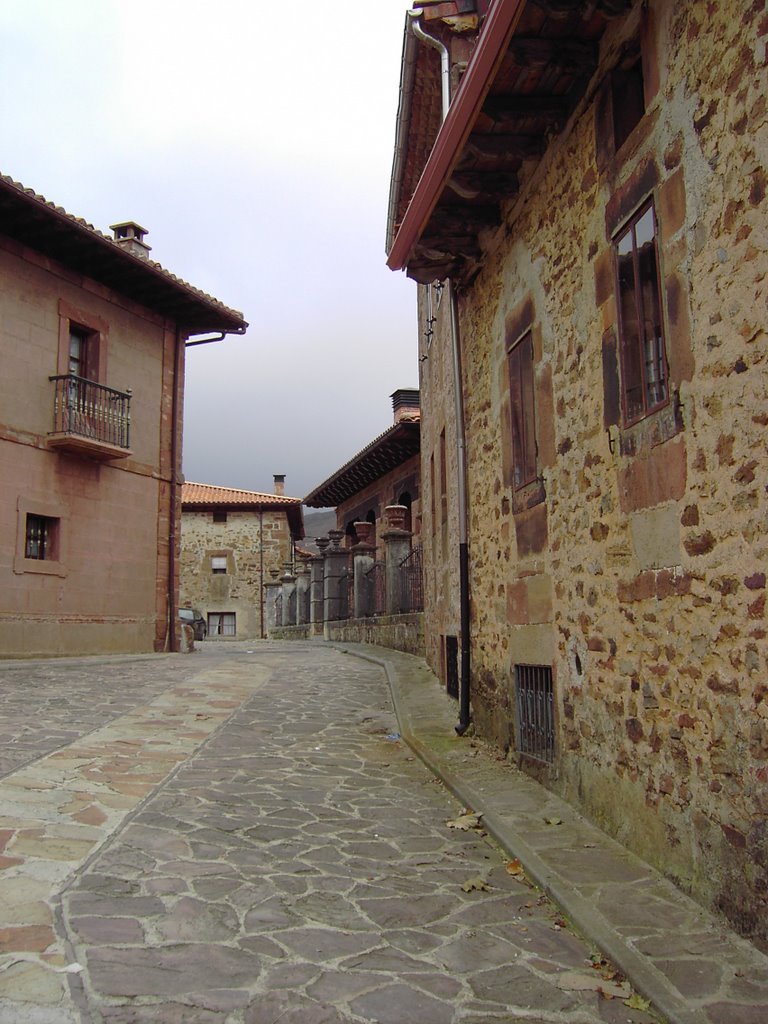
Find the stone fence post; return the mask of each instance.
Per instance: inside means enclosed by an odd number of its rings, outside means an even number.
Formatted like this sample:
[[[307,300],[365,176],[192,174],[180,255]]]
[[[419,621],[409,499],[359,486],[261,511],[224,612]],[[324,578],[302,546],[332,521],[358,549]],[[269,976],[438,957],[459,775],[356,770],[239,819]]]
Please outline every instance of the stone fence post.
[[[410,552],[412,534],[404,529],[407,507],[400,505],[391,505],[384,509],[385,530],[380,534],[384,545],[386,596],[386,614],[397,614],[401,609],[402,598],[401,591],[401,575],[400,564]]]
[[[281,592],[282,584],[278,577],[278,570],[274,569],[270,570],[272,579],[264,584],[265,598],[265,624],[267,637],[278,624],[277,619],[277,597]]]
[[[323,632],[324,610],[324,576],[325,552],[330,543],[330,539],[326,537],[316,538],[316,543],[319,553],[310,560],[311,572],[310,595],[310,621],[312,625],[312,635],[318,635]]]
[[[281,578],[282,590],[282,624],[286,626],[296,625],[296,577],[293,572],[293,568],[291,563],[284,563],[284,572]]]
[[[339,547],[341,540],[344,536],[344,532],[340,530],[330,530],[329,535],[331,546],[325,551],[324,582],[324,631],[326,640],[330,638],[328,624],[338,619],[340,608],[340,594],[341,578],[348,562],[348,551]]]
[[[351,548],[353,559],[353,582],[354,604],[351,614],[356,618],[360,618],[371,615],[373,611],[373,586],[371,578],[368,574],[374,563],[376,551],[375,547],[371,542],[374,524],[367,522],[355,522],[354,527],[359,541]]]
[[[310,609],[310,570],[308,565],[304,562],[299,562],[296,567],[296,621],[297,625],[303,625],[309,623]]]

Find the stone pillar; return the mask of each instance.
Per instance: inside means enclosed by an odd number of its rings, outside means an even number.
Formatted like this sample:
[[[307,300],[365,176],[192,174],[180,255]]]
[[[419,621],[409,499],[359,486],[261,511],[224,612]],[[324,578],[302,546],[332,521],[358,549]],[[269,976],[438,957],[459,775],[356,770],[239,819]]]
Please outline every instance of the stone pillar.
[[[303,561],[297,563],[296,570],[296,619],[297,625],[303,625],[309,623],[310,603],[310,573],[309,566]]]
[[[310,590],[310,621],[312,625],[312,635],[318,635],[323,632],[324,610],[324,576],[325,552],[330,544],[330,538],[322,537],[315,540],[320,554],[313,557],[310,562],[311,579]]]
[[[296,624],[296,577],[293,571],[293,567],[291,563],[284,563],[284,572],[281,578],[282,590],[282,605],[283,613],[282,617],[284,626],[291,626]]]
[[[375,546],[371,542],[374,528],[374,524],[367,522],[355,522],[354,527],[359,541],[352,547],[354,582],[354,606],[350,613],[356,618],[360,618],[371,615],[373,611],[373,587],[371,579],[367,574],[374,565],[376,551]]]
[[[339,601],[341,578],[348,561],[348,550],[339,547],[345,532],[338,530],[330,530],[329,535],[331,546],[325,551],[324,582],[324,628],[325,638],[329,639],[328,623],[338,619],[340,608]]]
[[[386,593],[386,614],[397,614],[401,609],[401,579],[400,564],[410,553],[412,533],[404,529],[407,507],[400,505],[394,505],[384,508],[385,527],[381,534],[384,550]]]
[[[277,598],[281,591],[282,584],[278,577],[278,570],[273,569],[269,571],[272,579],[264,584],[265,598],[265,625],[267,637],[272,631],[277,625]]]

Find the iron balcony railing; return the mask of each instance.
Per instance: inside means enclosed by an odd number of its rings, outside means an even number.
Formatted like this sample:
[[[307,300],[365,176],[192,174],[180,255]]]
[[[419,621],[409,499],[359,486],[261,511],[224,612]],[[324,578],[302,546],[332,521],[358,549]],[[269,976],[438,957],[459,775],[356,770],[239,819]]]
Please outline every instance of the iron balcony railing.
[[[54,432],[75,435],[125,449],[130,448],[130,410],[131,392],[122,392],[72,374],[49,377],[55,383],[54,410]]]

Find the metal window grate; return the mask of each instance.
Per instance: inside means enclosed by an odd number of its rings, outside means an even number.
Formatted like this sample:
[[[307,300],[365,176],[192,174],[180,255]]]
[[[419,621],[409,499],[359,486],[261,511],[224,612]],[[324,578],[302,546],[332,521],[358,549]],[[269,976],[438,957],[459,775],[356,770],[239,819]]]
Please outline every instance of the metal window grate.
[[[518,752],[527,756],[546,763],[553,763],[555,754],[554,707],[552,669],[548,666],[524,665],[515,665]]]

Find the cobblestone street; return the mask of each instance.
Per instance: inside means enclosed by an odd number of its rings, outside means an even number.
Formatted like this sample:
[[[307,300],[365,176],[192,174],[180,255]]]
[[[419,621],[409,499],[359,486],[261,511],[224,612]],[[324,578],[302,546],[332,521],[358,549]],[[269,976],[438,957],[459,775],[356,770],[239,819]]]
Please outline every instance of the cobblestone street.
[[[382,668],[321,645],[262,644],[204,644],[195,655],[82,664],[51,663],[38,677],[31,666],[3,666],[2,679],[12,711],[4,727],[25,737],[5,744],[7,774],[0,787],[0,836],[6,848],[0,885],[0,1020],[5,1024],[284,1024],[508,1022],[645,1022],[651,1016],[582,986],[598,977],[589,960],[592,949],[572,933],[548,898],[506,869],[505,854],[479,829],[451,827],[463,810],[401,739]]]

